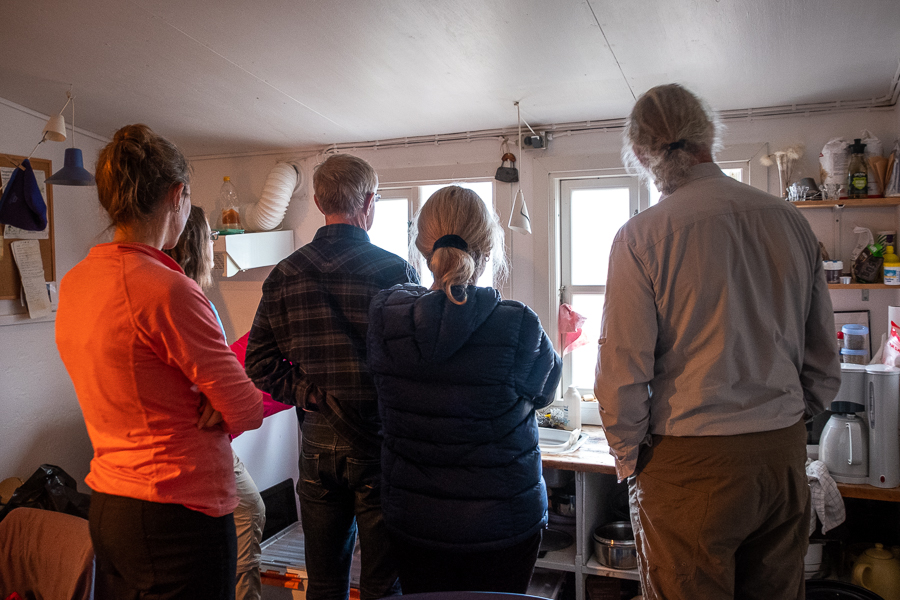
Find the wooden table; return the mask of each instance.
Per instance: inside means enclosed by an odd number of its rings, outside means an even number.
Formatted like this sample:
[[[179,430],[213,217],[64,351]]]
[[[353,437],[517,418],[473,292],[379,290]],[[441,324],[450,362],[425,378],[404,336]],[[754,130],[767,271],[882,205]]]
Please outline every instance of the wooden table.
[[[579,446],[575,451],[558,454],[542,454],[542,466],[558,469],[582,472],[588,472],[603,473],[616,475],[614,457],[609,454],[609,449],[602,426],[597,425],[583,425],[582,432],[588,436],[586,441]]]
[[[615,465],[613,456],[609,454],[609,448],[602,427],[595,425],[586,425],[581,429],[589,438],[575,451],[570,453],[556,454],[543,454],[542,463],[544,467],[583,472],[605,473],[615,475]],[[852,484],[838,483],[838,488],[842,496],[846,498],[868,499],[892,502],[900,502],[900,487],[890,488],[881,488],[865,484]]]

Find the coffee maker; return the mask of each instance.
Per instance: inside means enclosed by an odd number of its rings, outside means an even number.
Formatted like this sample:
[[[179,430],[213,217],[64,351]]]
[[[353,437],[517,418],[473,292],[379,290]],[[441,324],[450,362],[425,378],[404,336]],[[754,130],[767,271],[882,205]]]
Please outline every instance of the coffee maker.
[[[866,366],[866,416],[869,432],[869,484],[876,487],[889,488],[900,486],[900,438],[898,438],[898,404],[900,404],[900,369],[886,365],[876,364]]]
[[[842,376],[840,389],[831,407],[833,413],[821,435],[819,455],[835,481],[842,483],[864,483],[883,488],[892,488],[900,485],[900,437],[898,433],[898,405],[900,401],[900,368],[878,364],[865,366],[845,363],[841,365]]]

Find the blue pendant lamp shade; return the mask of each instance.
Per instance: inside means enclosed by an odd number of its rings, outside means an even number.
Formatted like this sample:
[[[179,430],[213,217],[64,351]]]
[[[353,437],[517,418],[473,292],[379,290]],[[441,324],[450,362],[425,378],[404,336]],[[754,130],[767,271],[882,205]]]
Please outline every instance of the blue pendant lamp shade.
[[[58,185],[77,186],[91,186],[96,184],[93,175],[83,167],[83,160],[82,151],[74,146],[75,129],[74,108],[74,97],[69,90],[67,96],[72,105],[72,143],[73,147],[65,150],[64,159],[64,166],[50,177],[45,180],[46,183]]]
[[[64,161],[64,166],[45,181],[48,183],[57,185],[80,186],[91,186],[96,184],[93,175],[83,167],[83,162],[82,151],[77,148],[69,148],[65,150]]]

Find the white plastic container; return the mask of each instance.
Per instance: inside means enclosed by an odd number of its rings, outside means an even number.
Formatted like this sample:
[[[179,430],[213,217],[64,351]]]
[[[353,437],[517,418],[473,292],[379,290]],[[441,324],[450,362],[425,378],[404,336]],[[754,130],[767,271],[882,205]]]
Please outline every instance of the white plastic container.
[[[843,270],[843,261],[823,261],[823,266],[825,271],[827,283],[836,284],[840,282],[840,278]]]
[[[883,268],[884,270],[884,283],[887,285],[900,285],[900,263],[885,263]]]
[[[599,402],[595,401],[582,401],[581,406],[581,419],[582,425],[602,425],[602,421],[600,417],[599,406]]]
[[[581,420],[581,395],[575,385],[570,385],[563,395],[563,408],[566,415],[566,421],[565,428],[571,430],[580,429],[582,425]]]

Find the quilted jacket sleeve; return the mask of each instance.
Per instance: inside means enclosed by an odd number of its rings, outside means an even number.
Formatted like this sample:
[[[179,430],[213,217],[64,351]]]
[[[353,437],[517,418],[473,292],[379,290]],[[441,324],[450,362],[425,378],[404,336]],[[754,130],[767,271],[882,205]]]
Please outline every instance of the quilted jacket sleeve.
[[[552,404],[561,375],[562,360],[553,348],[551,342],[541,326],[538,316],[528,307],[524,306],[516,359],[517,371],[517,391],[522,396],[532,398],[536,410]]]

